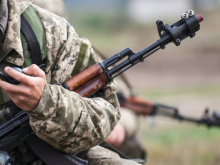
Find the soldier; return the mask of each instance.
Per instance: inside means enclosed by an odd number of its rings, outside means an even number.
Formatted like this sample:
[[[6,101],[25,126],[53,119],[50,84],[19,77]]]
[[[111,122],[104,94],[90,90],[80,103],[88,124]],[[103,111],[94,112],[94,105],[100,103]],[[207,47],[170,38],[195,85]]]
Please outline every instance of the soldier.
[[[138,128],[139,126],[138,119],[139,119],[137,115],[133,112],[132,111],[125,108],[121,108],[121,118],[119,122],[114,130],[111,134],[106,140],[109,143],[115,147],[120,151],[125,154],[128,158],[132,159],[139,158],[145,159],[146,157],[146,153],[144,149],[143,149],[140,141],[137,135]],[[62,17],[67,18],[67,17],[65,6],[63,0],[56,0],[55,2],[51,0],[34,0],[34,3],[41,7]],[[124,94],[124,95],[128,96],[131,94],[129,93],[130,89],[129,88],[123,80],[118,78],[119,86],[116,91]],[[103,56],[98,51],[94,51],[98,57]],[[131,151],[135,150],[135,152],[131,152]]]
[[[19,81],[20,85],[13,85],[0,80],[0,101],[1,111],[9,111],[16,106],[27,112],[30,117],[30,125],[37,136],[44,140],[55,148],[66,153],[77,153],[87,150],[85,158],[89,160],[89,164],[138,164],[132,161],[121,159],[119,155],[107,149],[97,146],[110,134],[120,117],[119,106],[115,91],[117,85],[114,81],[104,88],[105,92],[103,98],[84,98],[75,92],[71,92],[57,85],[61,83],[97,62],[97,58],[94,54],[91,44],[87,39],[78,36],[71,25],[64,19],[45,10],[33,4],[31,0],[0,0],[0,71],[4,71],[10,76]],[[21,28],[23,24],[22,20],[28,22],[36,36],[39,43],[39,49],[42,59],[31,56],[35,53],[29,50],[30,46],[28,41],[29,35]],[[31,65],[34,60],[46,64],[46,69],[45,73],[36,65]],[[15,66],[21,67],[26,75],[17,72],[10,67]],[[3,115],[1,122],[5,119]]]

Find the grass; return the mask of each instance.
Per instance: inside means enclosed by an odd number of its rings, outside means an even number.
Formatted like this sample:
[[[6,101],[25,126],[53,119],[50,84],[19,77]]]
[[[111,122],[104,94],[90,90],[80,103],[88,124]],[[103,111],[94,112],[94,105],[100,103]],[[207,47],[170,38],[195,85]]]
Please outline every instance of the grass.
[[[142,129],[142,136],[146,142],[151,144],[152,145],[160,147],[160,146],[169,147],[170,145],[174,145],[178,143],[180,143],[186,140],[187,138],[187,141],[194,141],[194,142],[207,140],[207,139],[211,140],[215,140],[220,138],[220,135],[219,128],[214,128],[208,129],[208,128],[204,126],[200,126],[189,124],[185,122],[181,123],[181,124],[174,121],[172,121],[172,124],[162,129],[157,130],[153,129],[148,129],[146,133],[146,131]]]
[[[220,132],[219,128],[208,128],[202,125],[198,125],[185,122],[179,122],[172,119],[168,119],[163,117],[156,117],[158,123],[155,128],[150,127],[146,127],[146,121],[142,120],[140,128],[140,135],[143,141],[144,146],[148,152],[148,165],[190,165],[216,165],[220,164],[220,159],[219,155],[220,151]],[[194,102],[193,98],[197,100],[198,103],[201,98],[213,99],[218,99],[220,95],[220,85],[206,85],[202,86],[190,87],[182,89],[169,89],[159,90],[159,89],[148,91],[142,92],[142,96],[150,98],[167,102],[176,102],[181,103],[184,99],[186,103],[188,101]]]
[[[144,145],[148,152],[148,163],[146,164],[153,165],[162,165],[166,164],[173,165],[196,165],[194,164],[203,165],[216,165],[220,163],[219,155],[220,149],[218,146],[220,145],[220,140],[219,142],[220,136],[219,129],[217,128],[208,129],[204,127],[185,124],[179,124],[175,123],[174,125],[161,129],[159,128],[144,130],[141,131],[141,136],[144,141]]]

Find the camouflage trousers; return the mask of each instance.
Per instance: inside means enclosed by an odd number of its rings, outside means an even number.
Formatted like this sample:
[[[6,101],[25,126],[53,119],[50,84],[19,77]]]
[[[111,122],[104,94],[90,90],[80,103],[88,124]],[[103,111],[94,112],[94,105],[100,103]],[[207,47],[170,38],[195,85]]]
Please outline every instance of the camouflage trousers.
[[[133,161],[125,159],[120,158],[120,156],[116,153],[108,149],[104,148],[100,146],[95,146],[88,150],[84,158],[85,159],[90,163],[87,165],[139,165],[139,164]]]
[[[116,149],[118,150],[125,155],[130,159],[133,159],[140,158],[144,160],[147,158],[147,153],[145,149],[144,150],[143,145],[141,141],[137,135],[138,134],[134,134],[133,136],[126,138],[122,145],[118,148]]]

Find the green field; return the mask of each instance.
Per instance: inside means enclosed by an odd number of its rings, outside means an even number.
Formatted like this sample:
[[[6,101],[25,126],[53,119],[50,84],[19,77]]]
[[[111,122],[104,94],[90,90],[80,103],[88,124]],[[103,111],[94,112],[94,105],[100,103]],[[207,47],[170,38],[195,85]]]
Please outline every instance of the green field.
[[[148,152],[148,164],[153,165],[162,165],[166,164],[173,165],[216,165],[220,164],[220,159],[219,155],[220,151],[220,129],[216,127],[208,128],[206,126],[190,123],[177,121],[173,119],[169,119],[164,117],[157,117],[159,116],[153,118],[157,123],[155,127],[150,126],[147,119],[143,118],[141,122],[140,135],[143,141],[145,147]],[[196,98],[198,103],[200,98],[211,99],[219,99],[220,93],[220,86],[215,85],[209,86],[192,87],[183,89],[161,90],[154,90],[142,93],[143,96],[156,99],[162,101],[171,103],[171,100],[182,107],[181,100],[185,99],[184,100],[189,102],[193,102],[192,98]],[[193,114],[193,112],[186,111],[185,114]]]
[[[219,144],[220,146],[220,132],[219,128],[213,128],[209,129],[205,127],[188,124],[184,122],[180,123],[173,121],[165,121],[161,118],[159,118],[160,122],[156,128],[146,128],[146,123],[142,123],[141,133],[140,134],[144,142],[144,145],[148,152],[148,164],[153,165],[162,165],[166,164],[173,165],[179,164],[180,165],[216,165],[220,163],[219,155],[220,151]]]

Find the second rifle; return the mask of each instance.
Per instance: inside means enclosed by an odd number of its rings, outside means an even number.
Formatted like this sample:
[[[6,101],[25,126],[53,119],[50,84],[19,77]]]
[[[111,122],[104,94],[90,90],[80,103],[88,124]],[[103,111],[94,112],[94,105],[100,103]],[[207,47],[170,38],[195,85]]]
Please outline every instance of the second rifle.
[[[201,119],[197,118],[194,118],[189,116],[185,116],[180,114],[178,109],[174,107],[162,104],[154,103],[153,101],[142,99],[136,96],[125,97],[121,94],[119,92],[118,96],[121,107],[127,108],[133,111],[137,114],[139,115],[150,116],[156,116],[158,115],[168,117],[176,120],[183,121],[191,122],[193,123],[205,125],[209,127],[215,126],[216,127],[220,127],[220,112],[215,111],[211,116],[208,109],[207,108],[204,112],[204,114]]]

